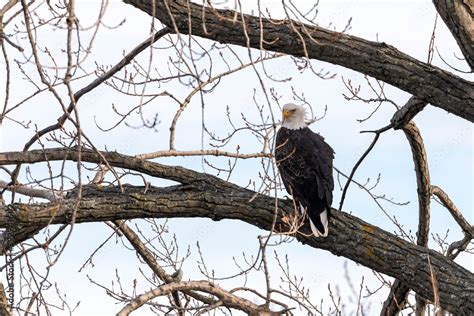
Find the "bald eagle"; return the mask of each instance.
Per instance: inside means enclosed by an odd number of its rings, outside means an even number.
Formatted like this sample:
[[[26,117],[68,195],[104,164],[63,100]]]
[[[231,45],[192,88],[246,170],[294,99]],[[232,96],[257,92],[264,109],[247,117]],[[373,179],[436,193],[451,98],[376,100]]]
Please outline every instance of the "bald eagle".
[[[305,121],[305,109],[301,106],[289,103],[283,107],[283,123],[276,136],[275,157],[282,181],[288,193],[291,194],[297,205],[307,212],[313,234],[317,237],[328,235],[328,223],[330,216],[330,209],[332,202],[332,193],[334,186],[332,169],[333,165],[334,153],[333,149],[325,142],[323,137],[311,131]]]

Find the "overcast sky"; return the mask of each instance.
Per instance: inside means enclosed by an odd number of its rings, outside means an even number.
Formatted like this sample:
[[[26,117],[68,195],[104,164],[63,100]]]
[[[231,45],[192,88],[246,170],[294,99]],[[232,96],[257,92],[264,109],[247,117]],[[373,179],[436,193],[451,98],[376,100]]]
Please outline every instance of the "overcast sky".
[[[373,130],[387,125],[394,108],[386,104],[367,122],[358,124],[357,119],[366,118],[374,108],[365,104],[345,101],[342,95],[345,91],[342,79],[351,79],[355,85],[362,84],[362,93],[370,97],[363,75],[318,61],[312,63],[316,69],[323,68],[337,74],[333,80],[322,80],[307,72],[301,74],[290,64],[288,58],[269,62],[269,70],[282,77],[293,77],[291,83],[266,82],[267,88],[274,87],[282,97],[282,104],[293,101],[292,87],[304,94],[318,116],[327,108],[327,116],[310,127],[324,136],[336,152],[335,166],[347,173],[370,143],[372,136],[358,133],[362,130]],[[435,11],[430,1],[346,1],[320,0],[317,22],[321,25],[342,30],[350,17],[352,21],[349,33],[371,40],[383,41],[416,58],[426,61],[429,42],[435,19]],[[138,273],[136,257],[119,243],[109,242],[94,258],[95,267],[76,273],[91,253],[111,232],[101,224],[76,225],[73,237],[58,265],[53,269],[51,277],[67,295],[72,305],[80,298],[81,302],[76,315],[103,315],[115,313],[120,309],[101,289],[90,284],[86,275],[109,285],[118,268],[124,285],[129,285]],[[429,106],[414,119],[425,141],[432,183],[442,187],[468,219],[473,223],[473,125],[436,107]],[[109,88],[101,87],[79,101],[82,127],[98,148],[113,150],[132,155],[167,148],[169,120],[177,109],[175,104],[165,100],[156,103],[146,113],[151,116],[157,112],[162,123],[156,130],[131,129],[123,125],[109,133],[102,132],[95,126],[94,119],[103,127],[111,127],[119,118],[112,112],[112,104],[119,109],[128,109],[137,102],[112,92]],[[197,255],[196,240],[200,241],[208,265],[215,269],[217,277],[236,272],[233,257],[242,264],[242,252],[256,256],[258,248],[257,236],[265,233],[253,227],[236,221],[215,222],[198,219],[169,220],[170,230],[177,234],[182,253],[190,246],[192,256],[183,267],[185,279],[203,279],[196,267]],[[416,183],[412,158],[406,138],[401,131],[389,131],[381,136],[380,141],[356,174],[357,181],[375,180],[381,172],[381,182],[375,191],[400,202],[411,201],[408,206],[400,207],[384,204],[407,230],[417,231],[417,211]],[[121,20],[127,21],[116,29],[101,28],[94,46],[91,61],[110,65],[148,36],[151,18],[138,10],[119,1],[111,1],[104,19],[108,26],[118,25]],[[316,302],[328,299],[327,285],[339,286],[344,299],[351,295],[342,270],[346,261],[327,252],[303,246],[294,241],[276,248],[281,257],[288,253],[294,274],[304,277]],[[225,122],[225,107],[229,106],[236,121],[243,112],[247,118],[258,121],[258,114],[252,101],[254,87],[258,102],[265,103],[253,70],[246,70],[223,80],[216,90],[205,96],[207,125],[223,136],[231,129]],[[343,209],[390,232],[396,229],[365,192],[352,185]],[[177,149],[201,149],[201,108],[197,98],[184,114],[178,126]],[[40,129],[55,122],[61,110],[46,96],[39,97],[11,114],[17,120],[31,119]],[[5,120],[0,128],[0,151],[20,150],[33,134],[33,129],[25,130],[9,120]],[[439,19],[435,44],[443,58],[452,65],[466,70],[467,66],[455,56],[462,56],[449,32]],[[444,235],[449,228],[449,241],[461,239],[462,233],[445,209],[432,202],[431,231]],[[261,169],[260,160],[240,161],[230,181],[245,186]],[[85,25],[97,15],[96,1],[76,1],[78,19]],[[350,275],[357,288],[362,275],[373,291],[378,285],[370,271],[348,262]],[[200,171],[213,172],[204,166],[200,158],[174,158],[159,160],[164,163],[180,165]],[[12,79],[11,104],[23,98],[30,87],[20,80],[21,75],[16,72]],[[64,47],[64,37],[50,31],[42,41],[55,50]],[[261,150],[249,134],[237,139],[243,153]],[[401,105],[411,96],[387,85],[386,95]],[[246,285],[263,289],[263,277],[255,272]],[[387,292],[383,291],[373,298],[373,312],[379,311]],[[261,1],[268,5],[276,18],[280,13],[280,1]],[[473,270],[472,256],[463,255],[456,261]],[[161,51],[154,50],[154,67],[163,63]],[[242,285],[243,279],[221,282],[224,287]],[[4,60],[0,61],[0,87],[4,86]],[[333,207],[338,207],[341,192],[336,187]],[[451,72],[436,54],[433,63]],[[46,168],[35,166],[31,168],[39,178]],[[237,49],[243,59],[248,58],[245,49]],[[276,261],[271,259],[275,275],[279,273]],[[147,50],[139,57],[146,61],[150,57]],[[226,160],[210,159],[224,167]],[[184,88],[176,87],[176,93],[185,94]],[[273,113],[279,114],[279,108],[274,104]],[[0,92],[0,102],[4,99],[4,88]],[[145,308],[135,314],[147,315]],[[4,172],[0,180],[9,181]],[[42,254],[31,256],[41,261]],[[81,81],[76,88],[83,86],[86,81]],[[148,285],[144,284],[139,289],[146,289]],[[235,150],[235,144],[227,150]]]

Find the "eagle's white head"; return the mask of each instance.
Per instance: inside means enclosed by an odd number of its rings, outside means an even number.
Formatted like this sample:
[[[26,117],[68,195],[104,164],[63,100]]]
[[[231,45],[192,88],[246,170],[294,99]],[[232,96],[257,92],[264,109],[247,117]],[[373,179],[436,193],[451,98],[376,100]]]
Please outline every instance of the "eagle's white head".
[[[306,112],[303,106],[298,105],[291,103],[287,103],[289,104],[284,105],[282,110],[283,122],[282,126],[288,129],[293,130],[301,129],[307,127],[305,120],[305,116]]]

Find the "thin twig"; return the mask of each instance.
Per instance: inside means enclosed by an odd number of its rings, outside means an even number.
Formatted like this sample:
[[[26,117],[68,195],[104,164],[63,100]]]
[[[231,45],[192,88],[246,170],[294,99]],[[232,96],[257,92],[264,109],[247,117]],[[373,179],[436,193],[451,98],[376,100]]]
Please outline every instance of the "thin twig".
[[[380,136],[380,134],[390,129],[391,128],[391,124],[378,130],[374,131],[375,135],[375,136],[372,142],[367,149],[354,166],[350,174],[344,187],[341,199],[339,206],[339,210],[343,211],[342,210],[342,208],[348,188],[357,169],[366,157],[371,151],[377,142]],[[369,131],[361,131],[361,133],[364,133]]]

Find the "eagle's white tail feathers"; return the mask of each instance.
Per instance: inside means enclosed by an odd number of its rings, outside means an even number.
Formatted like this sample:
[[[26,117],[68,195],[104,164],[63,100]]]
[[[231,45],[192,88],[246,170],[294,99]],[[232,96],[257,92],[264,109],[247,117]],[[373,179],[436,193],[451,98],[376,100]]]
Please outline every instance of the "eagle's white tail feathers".
[[[323,234],[319,231],[318,230],[310,219],[310,226],[313,233],[315,237],[327,237],[328,235],[328,222],[327,209],[325,209],[320,215],[320,219],[325,229],[325,233]]]

